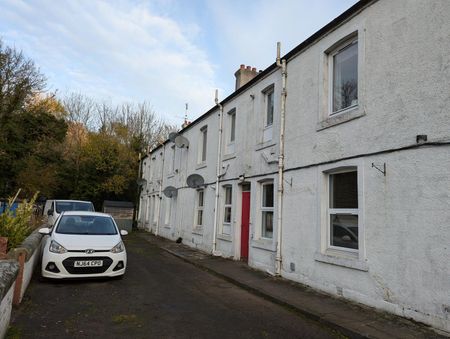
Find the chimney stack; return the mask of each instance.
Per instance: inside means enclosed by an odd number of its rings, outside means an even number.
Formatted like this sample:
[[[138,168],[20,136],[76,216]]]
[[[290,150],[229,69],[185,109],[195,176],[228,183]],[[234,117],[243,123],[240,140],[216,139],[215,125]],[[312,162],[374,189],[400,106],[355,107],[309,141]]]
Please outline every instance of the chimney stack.
[[[235,90],[239,89],[241,87],[250,81],[259,74],[255,67],[247,66],[243,64],[241,64],[239,69],[235,72],[236,82],[236,86]]]

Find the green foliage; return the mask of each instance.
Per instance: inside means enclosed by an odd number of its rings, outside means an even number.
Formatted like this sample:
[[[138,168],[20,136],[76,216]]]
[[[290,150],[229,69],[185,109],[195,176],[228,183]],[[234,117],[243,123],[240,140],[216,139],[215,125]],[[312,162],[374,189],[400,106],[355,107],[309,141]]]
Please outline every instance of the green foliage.
[[[34,204],[38,194],[37,192],[29,202],[23,201],[13,213],[9,208],[13,203],[13,198],[8,199],[8,206],[4,213],[0,214],[0,236],[8,238],[8,250],[16,247],[21,244],[32,231],[31,224],[31,219],[33,215]]]

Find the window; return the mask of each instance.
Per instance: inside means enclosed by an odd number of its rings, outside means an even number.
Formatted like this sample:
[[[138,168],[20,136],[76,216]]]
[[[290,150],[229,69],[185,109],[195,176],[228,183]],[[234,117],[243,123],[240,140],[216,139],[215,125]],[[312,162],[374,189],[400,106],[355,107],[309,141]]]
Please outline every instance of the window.
[[[152,198],[153,212],[153,223],[156,224],[158,220],[158,210],[157,206],[158,202],[158,199],[156,195],[155,194]]]
[[[165,220],[164,224],[166,225],[170,225],[171,217],[171,216],[172,198],[165,197]]]
[[[358,105],[358,39],[353,39],[340,46],[337,50],[329,55],[330,60],[329,61],[331,73],[331,79],[330,83],[331,87],[331,105],[330,114],[334,114],[344,110]]]
[[[273,226],[274,204],[274,185],[272,181],[268,183],[262,183],[262,203],[261,207],[262,217],[262,232],[261,234],[263,238],[267,238],[271,239],[273,236]]]
[[[231,234],[231,230],[232,208],[232,186],[228,185],[224,187],[224,206],[223,225],[222,234],[230,235]]]
[[[170,174],[174,173],[176,168],[175,164],[176,156],[176,149],[174,144],[171,148],[173,150],[171,151],[172,155],[170,166],[169,174]]]
[[[358,172],[356,170],[347,172],[333,173],[329,174],[329,181],[328,186],[329,195],[328,212],[329,228],[328,232],[329,246],[333,248],[350,250],[351,251],[357,251],[359,247],[358,242],[358,218],[359,214],[358,203]]]
[[[237,111],[233,110],[232,111],[227,114],[229,114],[230,130],[230,143],[234,143],[235,139],[235,130],[236,116],[236,112]]]
[[[196,215],[195,226],[198,227],[202,227],[203,223],[203,219],[204,201],[204,191],[203,189],[199,189],[198,191],[197,189],[197,202]]]
[[[207,146],[207,126],[205,126],[200,130],[200,134],[199,153],[198,162],[201,163],[202,163],[206,162]]]
[[[274,85],[271,85],[263,91],[264,103],[264,119],[263,140],[261,141],[266,142],[272,140],[272,135],[274,116]]]

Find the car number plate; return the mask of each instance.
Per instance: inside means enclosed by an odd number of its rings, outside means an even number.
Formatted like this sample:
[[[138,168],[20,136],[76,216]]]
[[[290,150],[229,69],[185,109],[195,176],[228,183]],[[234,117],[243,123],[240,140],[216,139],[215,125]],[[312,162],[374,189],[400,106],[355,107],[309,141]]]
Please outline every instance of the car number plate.
[[[78,261],[75,261],[74,263],[74,267],[99,267],[103,266],[103,261],[101,260],[82,260]]]

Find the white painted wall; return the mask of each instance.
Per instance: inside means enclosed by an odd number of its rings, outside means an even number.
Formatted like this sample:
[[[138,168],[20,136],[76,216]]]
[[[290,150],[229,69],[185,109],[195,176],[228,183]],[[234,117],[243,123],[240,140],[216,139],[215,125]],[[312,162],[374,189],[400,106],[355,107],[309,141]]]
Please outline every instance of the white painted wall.
[[[450,1],[405,0],[399,1],[378,0],[288,61],[286,116],[286,166],[283,214],[282,253],[282,276],[346,298],[427,323],[450,332],[450,267],[448,263],[450,238],[450,174],[450,146],[432,146],[375,155],[370,154],[416,144],[417,134],[426,134],[431,142],[450,141]],[[233,147],[228,147],[227,139],[223,140],[222,171],[219,222],[223,220],[223,202],[222,185],[231,184],[233,188],[232,228],[229,236],[222,235],[218,226],[217,248],[224,257],[240,258],[241,189],[238,178],[242,174],[251,185],[250,240],[249,266],[274,273],[276,241],[260,239],[260,182],[271,178],[277,187],[277,168],[281,74],[277,69],[224,104],[224,133],[226,139],[229,127],[226,113],[236,108],[236,140]],[[149,183],[142,197],[158,194],[161,179],[163,188],[170,185],[180,188],[172,209],[171,223],[164,226],[165,206],[163,198],[159,215],[159,235],[170,239],[183,238],[183,243],[211,253],[214,210],[214,184],[205,188],[204,228],[201,232],[193,231],[196,190],[186,188],[186,177],[193,173],[202,174],[207,184],[215,181],[218,117],[216,110],[182,132],[190,142],[189,149],[176,149],[176,171],[169,173],[172,143],[167,143],[145,159],[154,168],[144,173]],[[323,245],[324,210],[328,196],[324,192],[325,170],[347,165],[358,166],[361,188],[361,247],[356,259],[349,259],[339,253],[330,253]],[[354,32],[358,33],[359,107],[352,112],[329,119],[327,112],[327,49]],[[272,142],[262,143],[264,108],[264,89],[271,85],[275,86],[275,112]],[[198,136],[203,125],[208,125],[208,151],[206,167],[197,166]],[[372,167],[372,163],[387,165],[386,176]],[[164,168],[161,176],[163,152],[165,156]],[[155,232],[156,224],[151,224],[151,231]],[[273,239],[278,231],[275,224]]]
[[[15,282],[10,288],[5,296],[1,301],[0,304],[0,338],[4,338],[8,329],[11,316],[12,307],[12,303],[15,285]]]

